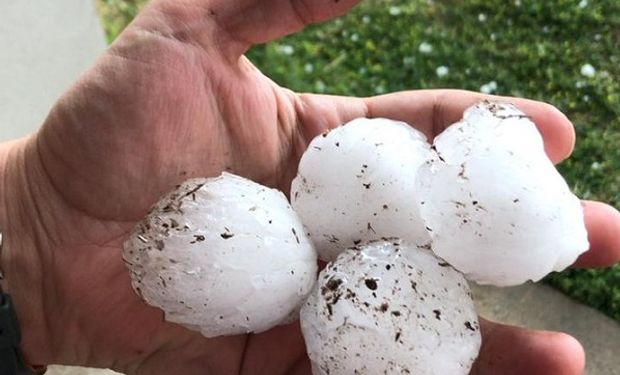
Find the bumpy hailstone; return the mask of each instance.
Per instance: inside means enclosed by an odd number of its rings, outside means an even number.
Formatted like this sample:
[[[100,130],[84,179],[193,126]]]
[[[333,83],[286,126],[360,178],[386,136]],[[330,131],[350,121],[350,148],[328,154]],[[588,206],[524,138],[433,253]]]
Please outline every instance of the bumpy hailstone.
[[[422,215],[431,236],[434,251],[470,279],[482,284],[502,286],[516,285],[530,280],[537,281],[552,271],[562,271],[589,247],[581,203],[572,193],[545,153],[542,138],[534,123],[518,109],[509,104],[482,102],[466,111],[463,120],[449,127],[435,139],[433,148],[438,156],[420,168],[417,180],[418,198]]]
[[[297,311],[316,280],[317,265],[316,253],[305,233],[302,224],[282,193],[237,176],[226,173],[215,179],[191,179],[163,198],[136,228],[126,243],[123,256],[130,270],[133,287],[147,303],[164,310],[166,319],[200,332],[208,337],[263,331],[288,320]]]
[[[319,275],[319,280],[301,311],[301,323],[314,375],[386,374],[463,375],[468,373],[479,351],[481,340],[478,322],[468,285],[462,275],[430,252],[413,246],[380,241],[358,249],[347,249]]]
[[[384,119],[372,119],[360,118],[315,138],[310,144],[301,159],[298,174],[292,185],[291,197],[293,206],[304,222],[322,260],[331,261],[345,248],[383,237],[399,237],[415,244],[427,244],[430,239],[421,220],[415,197],[415,178],[418,168],[431,156],[430,147],[424,135],[405,123]]]

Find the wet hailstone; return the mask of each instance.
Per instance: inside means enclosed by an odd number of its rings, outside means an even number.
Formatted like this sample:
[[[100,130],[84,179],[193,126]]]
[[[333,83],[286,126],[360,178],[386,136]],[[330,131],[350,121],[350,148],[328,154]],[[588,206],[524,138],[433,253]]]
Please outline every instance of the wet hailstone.
[[[133,287],[146,302],[163,310],[167,320],[201,332],[207,337],[265,331],[276,325],[290,321],[316,281],[316,254],[298,218],[282,193],[237,176],[225,173],[217,178],[188,180],[158,202],[144,220],[139,223],[125,244],[123,257],[130,270]]]
[[[346,250],[320,273],[318,282],[301,311],[301,324],[314,375],[387,374],[463,375],[468,373],[479,351],[481,340],[479,326],[468,286],[462,275],[429,251],[395,241],[389,242],[374,242],[364,247]]]
[[[514,106],[507,104],[483,102],[465,111],[463,120],[449,127],[435,139],[433,149],[438,156],[420,168],[416,188],[421,213],[431,236],[434,251],[470,279],[482,284],[505,286],[520,284],[529,280],[537,281],[552,271],[561,271],[571,264],[589,247],[580,200],[572,193],[545,153],[542,138],[534,123]]]
[[[415,197],[415,178],[418,167],[431,157],[430,146],[423,134],[404,123],[385,119],[368,119],[362,117],[315,138],[309,145],[300,162],[298,174],[292,184],[291,195],[292,205],[301,217],[322,260],[331,261],[345,248],[383,237],[399,237],[418,245],[428,244],[429,239],[420,216]]]

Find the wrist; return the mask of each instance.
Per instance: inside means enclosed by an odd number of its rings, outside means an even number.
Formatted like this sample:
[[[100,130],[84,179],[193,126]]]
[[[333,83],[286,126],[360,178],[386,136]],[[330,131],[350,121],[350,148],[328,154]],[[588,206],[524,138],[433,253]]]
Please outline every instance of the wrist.
[[[11,296],[22,336],[20,347],[27,363],[36,365],[47,364],[53,361],[48,329],[44,313],[45,309],[43,295],[43,270],[38,257],[35,236],[37,218],[32,215],[33,209],[32,191],[28,183],[26,151],[31,140],[24,139],[0,145],[0,229],[3,233],[3,246],[0,255],[0,269],[2,273],[1,285],[3,292]]]

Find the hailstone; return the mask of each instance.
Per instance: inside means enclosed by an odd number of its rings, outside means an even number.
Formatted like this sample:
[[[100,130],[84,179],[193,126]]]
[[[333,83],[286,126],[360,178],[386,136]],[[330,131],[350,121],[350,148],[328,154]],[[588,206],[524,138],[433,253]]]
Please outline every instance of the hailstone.
[[[501,286],[517,285],[529,280],[538,281],[550,272],[563,270],[575,261],[577,257],[589,248],[582,207],[579,199],[574,195],[545,153],[542,138],[534,123],[515,107],[509,104],[482,102],[465,111],[463,120],[449,127],[434,140],[433,150],[437,155],[420,168],[416,183],[418,203],[427,228],[431,236],[433,248],[437,255],[465,274],[467,278],[482,284]]]
[[[462,275],[429,251],[397,241],[393,242],[375,241],[363,247],[350,249],[343,252],[320,273],[318,282],[301,311],[301,325],[314,375],[386,374],[463,375],[468,373],[479,352],[481,341],[479,325],[468,285]]]
[[[422,245],[427,244],[430,240],[420,216],[415,197],[415,178],[418,168],[431,156],[430,145],[423,134],[405,123],[381,118],[375,119],[360,118],[314,138],[301,158],[297,176],[292,183],[291,196],[292,205],[301,217],[322,260],[331,261],[345,248],[383,237],[399,237],[412,243]]]
[[[225,173],[217,178],[188,180],[156,204],[146,218],[139,223],[125,244],[123,257],[130,270],[132,286],[146,302],[163,310],[167,320],[200,332],[208,337],[264,331],[289,320],[298,310],[316,280],[317,257],[300,221],[281,192],[270,189],[238,176]]]

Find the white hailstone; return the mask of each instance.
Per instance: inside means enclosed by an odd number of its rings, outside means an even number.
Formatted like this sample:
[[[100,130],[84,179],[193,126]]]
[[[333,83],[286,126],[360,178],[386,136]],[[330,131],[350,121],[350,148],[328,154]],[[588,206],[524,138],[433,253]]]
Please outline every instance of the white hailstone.
[[[479,352],[481,340],[478,322],[468,285],[462,275],[429,251],[397,242],[372,242],[366,247],[346,250],[320,273],[318,282],[301,311],[301,325],[314,375],[387,374],[464,375],[468,373]]]
[[[496,91],[498,87],[497,82],[495,81],[491,81],[487,83],[482,85],[480,88],[480,92],[487,94],[490,94]]]
[[[581,75],[591,78],[595,76],[596,74],[596,70],[591,64],[587,63],[583,65],[582,66],[580,70]]]
[[[391,6],[389,9],[389,14],[393,16],[397,16],[401,14],[402,13],[402,9],[399,7],[395,6]]]
[[[317,264],[316,253],[305,233],[302,224],[282,193],[235,175],[225,173],[217,178],[188,180],[158,202],[144,220],[138,224],[125,245],[123,257],[130,270],[133,288],[146,302],[163,310],[167,321],[181,324],[208,337],[264,331],[289,320],[303,302],[316,280]]]
[[[418,169],[432,154],[425,136],[405,123],[384,119],[372,119],[360,118],[317,137],[311,142],[301,159],[298,174],[292,184],[291,197],[293,206],[302,219],[321,259],[331,261],[345,248],[383,237],[399,237],[417,245],[427,244],[430,240],[420,216],[415,197],[415,177]]]
[[[482,284],[502,286],[516,285],[530,280],[537,281],[552,271],[562,271],[589,247],[580,200],[572,193],[545,153],[542,138],[534,123],[513,105],[483,102],[465,111],[463,120],[449,127],[435,139],[433,148],[439,155],[419,169],[417,192],[422,216],[431,235],[433,249],[439,257],[444,259],[470,279]]]
[[[283,44],[283,45],[278,46],[277,51],[282,54],[290,56],[290,55],[294,54],[295,51],[293,46],[287,44]]]
[[[317,92],[325,92],[326,88],[326,84],[321,80],[320,79],[316,81],[315,82],[314,87]]]
[[[441,78],[449,74],[449,68],[445,66],[440,66],[436,68],[436,72],[437,76]]]
[[[433,46],[430,44],[426,42],[421,42],[418,49],[420,53],[427,54],[432,52],[433,50]]]

